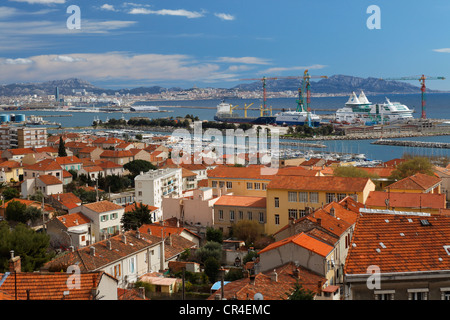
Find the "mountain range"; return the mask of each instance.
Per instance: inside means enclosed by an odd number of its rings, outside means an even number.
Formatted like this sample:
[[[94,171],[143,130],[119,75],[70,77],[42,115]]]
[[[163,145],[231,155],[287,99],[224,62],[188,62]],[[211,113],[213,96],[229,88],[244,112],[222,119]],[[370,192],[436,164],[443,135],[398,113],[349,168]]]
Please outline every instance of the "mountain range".
[[[38,83],[16,83],[4,85],[0,85],[0,96],[48,95],[54,95],[57,87],[60,95],[71,95],[76,91],[84,90],[96,94],[106,93],[108,95],[113,95],[117,92],[121,94],[128,94],[132,95],[160,93],[166,91],[180,91],[187,90],[178,87],[166,88],[158,86],[144,87],[139,87],[131,89],[106,89],[98,87],[84,80],[73,78],[70,79],[50,81]],[[363,78],[344,75],[333,75],[328,78],[317,81],[311,80],[311,92],[325,94],[347,94],[356,91],[364,90],[368,94],[397,94],[420,93],[420,87],[405,82],[397,81],[388,81],[371,77],[367,78]],[[300,83],[300,79],[281,79],[274,81],[266,81],[266,87],[267,91],[277,92],[286,91],[297,91]],[[225,89],[231,92],[238,90],[243,91],[262,91],[262,80],[249,83],[243,83],[231,88]],[[427,89],[427,92],[442,92],[440,91]]]

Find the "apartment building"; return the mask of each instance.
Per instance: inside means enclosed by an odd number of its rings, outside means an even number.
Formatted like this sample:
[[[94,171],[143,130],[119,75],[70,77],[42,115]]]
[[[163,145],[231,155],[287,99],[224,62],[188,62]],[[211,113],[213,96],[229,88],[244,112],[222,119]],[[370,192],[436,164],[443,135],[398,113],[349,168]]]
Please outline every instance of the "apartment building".
[[[182,179],[182,168],[164,168],[166,169],[151,170],[145,173],[142,173],[135,177],[135,198],[136,202],[161,208],[162,204],[162,197],[169,196],[180,197],[182,193],[182,188],[183,184]]]
[[[3,150],[15,148],[38,148],[47,146],[47,128],[35,127],[37,128],[23,127],[19,127],[7,125],[2,125],[0,128],[0,150]]]
[[[355,200],[364,204],[370,192],[375,190],[375,185],[369,178],[348,178],[329,176],[286,176],[275,176],[267,186],[267,214],[266,233],[271,234],[275,233],[282,227],[288,224],[290,219],[297,219],[333,201],[339,201],[349,196]]]

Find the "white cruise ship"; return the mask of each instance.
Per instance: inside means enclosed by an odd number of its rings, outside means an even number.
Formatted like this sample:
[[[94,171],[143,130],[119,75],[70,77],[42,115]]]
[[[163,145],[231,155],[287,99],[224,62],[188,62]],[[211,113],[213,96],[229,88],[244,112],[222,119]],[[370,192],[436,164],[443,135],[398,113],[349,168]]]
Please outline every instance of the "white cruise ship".
[[[321,119],[318,115],[305,111],[284,111],[277,114],[276,115],[275,123],[279,125],[303,125],[307,124],[313,127],[316,127],[320,125]],[[310,117],[310,120],[307,118]]]
[[[413,119],[413,115],[412,114],[414,111],[410,109],[405,105],[398,102],[391,102],[387,97],[385,103],[377,104],[373,104],[368,100],[363,91],[360,92],[362,93],[358,96],[353,92],[346,104],[344,108],[341,108],[336,111],[334,123],[345,124],[363,124],[367,125],[378,124],[390,124],[406,122]]]

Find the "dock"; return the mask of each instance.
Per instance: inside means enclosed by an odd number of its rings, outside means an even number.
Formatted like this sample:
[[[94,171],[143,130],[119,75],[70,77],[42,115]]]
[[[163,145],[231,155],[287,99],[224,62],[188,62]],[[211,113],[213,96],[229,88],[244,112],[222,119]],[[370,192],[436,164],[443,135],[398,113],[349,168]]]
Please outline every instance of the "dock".
[[[370,143],[378,145],[399,146],[409,147],[430,148],[450,149],[450,143],[436,142],[429,142],[413,141],[391,140],[384,139],[380,139]]]

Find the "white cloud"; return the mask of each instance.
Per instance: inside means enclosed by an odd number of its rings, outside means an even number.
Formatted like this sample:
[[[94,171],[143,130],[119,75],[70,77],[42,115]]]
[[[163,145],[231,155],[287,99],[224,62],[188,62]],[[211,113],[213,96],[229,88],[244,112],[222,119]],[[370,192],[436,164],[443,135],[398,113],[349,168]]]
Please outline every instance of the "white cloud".
[[[440,49],[434,49],[433,51],[437,52],[446,53],[450,53],[450,48],[442,48]]]
[[[233,74],[221,69],[219,65],[212,63],[202,63],[190,56],[178,54],[167,55],[159,54],[130,54],[122,52],[110,52],[99,54],[91,54],[87,53],[79,54],[74,53],[65,55],[43,55],[28,57],[22,60],[15,59],[7,63],[5,59],[0,59],[2,66],[0,76],[0,83],[44,81],[67,78],[67,75],[91,81],[115,81],[132,82],[193,81],[216,81],[233,78]],[[62,68],[61,62],[66,62]],[[67,63],[79,61],[79,63]],[[17,64],[21,63],[21,67]]]
[[[10,0],[8,1],[23,2],[31,4],[47,4],[45,5],[54,4],[64,4],[66,0]]]
[[[256,57],[252,57],[246,56],[248,57],[222,57],[218,58],[217,62],[232,63],[252,64],[265,65],[270,64],[270,62],[268,59],[264,59]]]
[[[113,5],[107,4],[103,4],[100,8],[103,10],[108,11],[117,11]]]
[[[69,56],[61,56],[61,55],[52,59],[51,61],[58,62],[65,62],[70,63],[77,62],[86,61],[85,59],[81,58],[77,58]]]
[[[268,73],[278,73],[288,71],[297,71],[301,70],[303,71],[309,69],[307,70],[321,69],[326,67],[325,65],[316,64],[314,65],[308,66],[304,66],[284,67],[275,67],[260,71],[259,74]]]
[[[219,18],[226,21],[230,21],[235,20],[235,17],[232,15],[224,13],[215,13],[214,15]]]
[[[13,65],[23,65],[32,64],[33,62],[33,60],[21,58],[16,58],[18,59],[7,59],[3,62],[0,64]]]
[[[164,15],[177,16],[181,16],[189,18],[199,18],[204,16],[204,14],[200,12],[184,10],[184,9],[171,10],[171,9],[152,10],[144,8],[133,8],[127,13],[132,14],[149,14]]]

